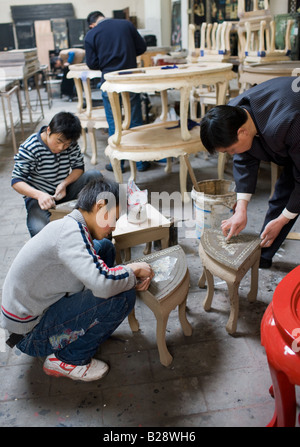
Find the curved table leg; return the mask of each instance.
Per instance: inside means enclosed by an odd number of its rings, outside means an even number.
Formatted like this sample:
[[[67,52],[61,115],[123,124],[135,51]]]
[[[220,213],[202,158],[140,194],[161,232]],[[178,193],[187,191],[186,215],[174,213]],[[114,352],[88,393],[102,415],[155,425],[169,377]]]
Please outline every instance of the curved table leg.
[[[190,199],[188,194],[186,194],[187,190],[187,168],[184,157],[182,154],[180,157],[180,190],[182,198],[182,201],[186,203],[190,202]]]
[[[81,147],[81,151],[84,155],[86,153],[87,149],[87,143],[86,132],[85,128],[82,128],[82,132],[81,134],[83,142],[82,146]]]
[[[120,160],[118,160],[112,157],[110,157],[110,160],[113,170],[116,182],[121,184],[122,182],[123,184],[123,177],[122,173]]]
[[[97,162],[97,146],[96,142],[95,129],[93,128],[88,128],[89,140],[90,138],[92,152],[91,163],[91,164],[95,165]]]
[[[161,90],[161,98],[162,108],[162,112],[160,116],[161,121],[167,121],[168,109],[168,95],[167,90],[163,90],[162,92]]]
[[[221,151],[218,155],[218,179],[220,180],[224,179],[224,173],[227,156],[227,154],[225,153],[221,153]]]
[[[113,143],[117,146],[119,145],[121,141],[122,131],[122,118],[120,102],[119,98],[119,94],[115,92],[108,92],[108,95],[111,106],[112,111],[115,125],[115,134],[110,137],[111,138]],[[124,103],[124,105],[125,111],[127,106]]]
[[[136,181],[136,170],[137,172],[136,166],[136,162],[129,160],[130,170],[131,172],[129,180],[132,181],[130,180]]]

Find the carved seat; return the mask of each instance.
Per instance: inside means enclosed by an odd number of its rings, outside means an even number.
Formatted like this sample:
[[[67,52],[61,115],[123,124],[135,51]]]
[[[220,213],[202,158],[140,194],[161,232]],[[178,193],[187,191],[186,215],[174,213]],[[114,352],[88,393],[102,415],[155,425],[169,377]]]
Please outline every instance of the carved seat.
[[[185,254],[180,246],[176,245],[133,261],[136,262],[143,261],[149,263],[155,271],[155,276],[151,282],[149,289],[147,291],[137,292],[138,297],[152,310],[157,320],[156,335],[159,354],[162,365],[167,366],[171,363],[173,358],[167,348],[165,336],[167,324],[170,312],[178,306],[179,319],[185,336],[190,336],[192,333],[192,329],[186,317],[186,301],[188,293],[190,280]],[[131,329],[135,332],[139,330],[139,324],[136,318],[133,310],[128,319]]]
[[[211,307],[214,291],[214,275],[227,282],[230,301],[230,315],[226,327],[227,333],[232,334],[236,332],[239,309],[239,298],[238,291],[241,280],[251,267],[251,287],[247,299],[253,303],[256,299],[258,287],[258,271],[261,251],[260,246],[260,239],[256,236],[244,234],[234,237],[227,243],[221,231],[210,229],[204,230],[199,246],[199,252],[203,267],[203,272],[199,282],[199,287],[203,288],[207,280],[207,294],[203,305],[205,310],[209,311]]]

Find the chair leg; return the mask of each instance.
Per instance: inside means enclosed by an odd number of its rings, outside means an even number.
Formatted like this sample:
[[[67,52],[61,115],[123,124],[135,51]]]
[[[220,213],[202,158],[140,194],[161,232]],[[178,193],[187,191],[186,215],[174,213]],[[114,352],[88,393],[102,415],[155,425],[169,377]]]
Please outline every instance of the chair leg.
[[[167,323],[169,315],[165,315],[161,314],[159,315],[155,314],[157,321],[157,326],[156,333],[157,343],[160,359],[161,364],[165,366],[169,366],[172,362],[173,358],[168,350],[166,343],[166,338],[165,338]]]
[[[139,330],[139,323],[135,316],[135,310],[133,307],[133,309],[129,315],[128,316],[128,322],[130,327],[133,333],[134,332],[138,332]]]
[[[268,426],[279,427],[295,427],[296,421],[296,407],[295,386],[290,383],[286,374],[281,371],[277,371],[269,362],[269,367],[272,380],[275,400],[275,410],[274,415]]]
[[[206,277],[204,267],[202,273],[202,274],[198,282],[198,287],[201,288],[205,288],[206,281]]]
[[[187,296],[186,299],[178,306],[178,310],[179,318],[183,332],[185,336],[191,336],[192,334],[192,327],[188,321],[186,317],[186,302]]]
[[[249,302],[255,302],[257,297],[258,285],[258,277],[259,261],[260,263],[259,257],[253,266],[252,265],[251,272],[251,285],[250,290],[247,297]]]
[[[213,297],[214,293],[214,280],[213,276],[210,272],[209,270],[204,267],[205,274],[207,282],[207,294],[204,301],[203,306],[205,311],[209,311],[211,307]]]
[[[241,283],[228,283],[227,282],[230,299],[230,315],[226,326],[226,330],[229,334],[233,334],[236,332],[237,324],[239,309],[239,297],[238,293],[239,285]]]
[[[92,151],[91,164],[95,165],[97,162],[97,146],[96,139],[95,130],[93,127],[92,129],[88,129],[89,138],[90,138],[91,147]]]
[[[123,184],[123,177],[121,169],[121,165],[120,160],[118,160],[115,158],[111,157],[110,160],[113,170],[116,182],[121,184],[122,182]]]
[[[129,180],[132,181],[130,180],[136,181],[136,170],[137,172],[136,166],[136,162],[130,160],[129,162],[130,168],[130,172],[131,172]]]

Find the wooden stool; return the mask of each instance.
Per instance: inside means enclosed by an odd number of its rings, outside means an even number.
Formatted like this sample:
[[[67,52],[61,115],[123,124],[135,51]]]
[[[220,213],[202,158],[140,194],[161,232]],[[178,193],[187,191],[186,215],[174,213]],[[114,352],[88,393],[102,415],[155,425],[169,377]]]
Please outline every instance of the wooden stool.
[[[269,391],[275,399],[275,410],[274,415],[268,426],[271,427],[295,427],[296,423],[296,408],[295,385],[300,385],[300,284],[299,280],[300,270],[300,265],[285,276],[276,288],[274,293],[272,302],[269,305],[263,317],[261,325],[261,342],[265,349],[273,385]]]
[[[68,214],[73,211],[76,204],[76,201],[73,200],[71,201],[66,202],[56,205],[56,208],[50,209],[49,208],[50,215],[51,213],[50,220],[51,221],[53,221],[62,218]]]
[[[248,296],[248,300],[253,303],[256,299],[258,286],[258,271],[261,251],[260,246],[260,239],[256,236],[244,234],[234,237],[227,244],[221,231],[210,229],[204,230],[199,246],[199,252],[203,267],[203,272],[199,282],[199,287],[203,288],[207,280],[207,294],[203,305],[205,310],[209,311],[211,307],[214,291],[214,282],[213,275],[223,279],[227,283],[230,300],[230,315],[226,327],[228,334],[234,334],[236,331],[239,308],[239,301],[238,290],[241,281],[250,268],[252,269],[251,280],[251,287]]]
[[[161,262],[160,269],[169,263],[171,268],[167,271],[161,273],[165,279],[161,281],[157,281],[154,277],[148,290],[141,292],[137,292],[138,297],[151,309],[155,316],[157,321],[156,336],[161,365],[168,366],[172,361],[172,357],[167,348],[165,337],[166,328],[170,312],[178,306],[179,319],[185,336],[192,336],[192,329],[186,317],[186,301],[188,293],[190,280],[186,260],[185,253],[179,245],[174,246],[149,255],[134,261],[135,262],[143,261],[151,264],[156,274],[156,278],[159,279],[160,274],[157,270],[157,264]],[[127,319],[132,331],[135,332],[139,330],[139,324],[135,317],[134,309]]]
[[[146,206],[147,216],[147,220],[139,224],[133,224],[128,221],[126,213],[122,215],[117,222],[116,227],[112,234],[115,243],[116,253],[116,261],[119,265],[122,261],[122,253],[124,250],[125,256],[124,262],[131,260],[131,247],[145,243],[147,244],[144,254],[149,254],[151,245],[148,244],[154,241],[161,241],[161,245],[163,249],[168,247],[170,227],[171,223],[170,219],[165,218],[158,210],[148,203]]]

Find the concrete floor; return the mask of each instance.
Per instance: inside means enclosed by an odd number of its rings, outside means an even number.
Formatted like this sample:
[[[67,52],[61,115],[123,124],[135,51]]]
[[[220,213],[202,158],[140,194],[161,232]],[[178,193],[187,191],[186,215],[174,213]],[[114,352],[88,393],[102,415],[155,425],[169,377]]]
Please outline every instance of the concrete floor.
[[[274,402],[268,392],[271,382],[264,350],[260,343],[260,321],[279,281],[300,262],[300,242],[287,240],[275,257],[273,267],[269,270],[260,270],[257,303],[249,304],[246,298],[249,288],[249,275],[245,277],[240,288],[240,311],[236,336],[229,336],[224,329],[229,315],[229,301],[225,283],[215,278],[216,287],[212,310],[206,313],[202,305],[206,292],[197,285],[202,269],[198,253],[198,240],[191,235],[191,229],[188,225],[191,217],[188,212],[182,227],[178,229],[178,239],[186,254],[191,278],[187,316],[193,328],[192,337],[183,336],[176,311],[171,312],[166,334],[167,344],[175,360],[167,369],[160,364],[155,340],[155,319],[151,311],[140,302],[136,303],[136,313],[141,330],[133,335],[126,320],[112,337],[100,347],[97,357],[109,362],[111,367],[110,373],[101,381],[92,383],[82,383],[46,376],[42,370],[42,359],[28,357],[16,349],[6,348],[5,352],[0,352],[0,427],[193,427],[264,427],[273,416]],[[1,195],[0,276],[1,292],[3,282],[10,265],[20,249],[29,238],[25,222],[26,215],[22,198],[10,186],[10,178],[13,165],[13,154],[10,137],[6,136],[2,125],[0,137],[0,177]],[[178,177],[179,164],[174,162],[172,174],[166,174],[162,166],[153,162],[151,170],[137,175],[137,184],[142,189],[147,188],[149,192],[178,191],[179,184]],[[248,230],[259,234],[270,191],[270,168],[262,163],[257,190],[250,204]],[[201,154],[190,159],[198,181],[217,177],[217,157],[204,158]],[[45,119],[35,127],[26,126],[27,135],[39,128],[43,124],[47,124],[55,113],[62,110],[76,112],[76,102],[55,98],[51,109],[44,103]],[[114,175],[103,170],[106,160],[104,154],[107,138],[105,133],[97,131],[99,161],[97,167],[110,178]],[[232,180],[232,163],[228,162],[225,177]],[[133,249],[133,258],[141,255],[143,247],[139,246]],[[85,157],[87,169],[92,167],[90,163],[90,147]],[[128,169],[124,176],[125,183],[130,175]],[[188,192],[192,188],[188,180]]]

